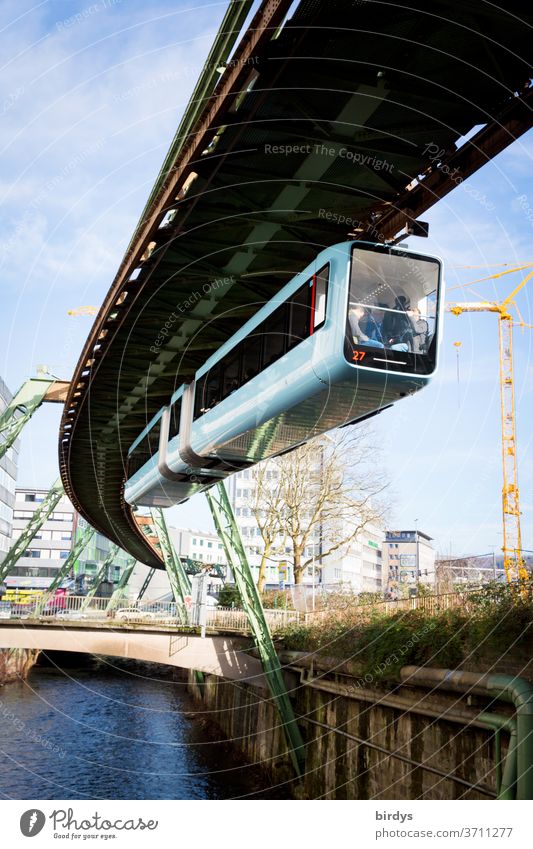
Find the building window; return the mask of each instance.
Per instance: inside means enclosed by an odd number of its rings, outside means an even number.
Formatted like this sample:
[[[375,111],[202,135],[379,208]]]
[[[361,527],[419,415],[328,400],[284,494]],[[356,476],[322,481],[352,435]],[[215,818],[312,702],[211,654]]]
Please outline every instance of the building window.
[[[208,541],[207,546],[208,548],[212,548],[213,547],[213,543],[210,541]]]
[[[24,500],[27,502],[35,502],[36,498],[34,493],[25,493]]]
[[[61,550],[59,553],[60,559],[67,559],[69,555],[69,551],[67,550]]]

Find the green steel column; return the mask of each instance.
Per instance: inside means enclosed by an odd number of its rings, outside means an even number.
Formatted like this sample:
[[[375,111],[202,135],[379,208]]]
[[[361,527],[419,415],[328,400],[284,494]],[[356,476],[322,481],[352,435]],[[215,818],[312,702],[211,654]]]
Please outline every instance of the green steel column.
[[[116,588],[112,595],[106,608],[107,611],[110,611],[119,604],[123,597],[125,588],[126,588],[137,561],[135,557],[131,557],[125,566]]]
[[[223,483],[219,483],[205,492],[219,537],[224,547],[228,565],[231,569],[259,652],[267,682],[281,719],[294,767],[298,775],[302,775],[305,757],[304,745],[287,691],[278,656],[275,649],[260,597],[255,583],[229,499]]]
[[[56,574],[46,591],[36,605],[36,614],[39,615],[42,611],[52,594],[60,585],[69,572],[84,549],[89,543],[96,532],[94,529],[89,526],[84,529],[72,548],[68,556],[61,567]]]
[[[46,393],[56,379],[50,378],[33,378],[26,381],[19,389],[12,400],[0,415],[0,436],[4,438],[0,444],[0,460],[4,455],[13,444],[26,424],[42,402]]]
[[[101,582],[105,577],[109,568],[113,562],[119,550],[119,545],[113,545],[110,550],[108,555],[103,562],[98,573],[95,577],[92,589],[87,594],[81,606],[80,611],[86,610],[96,593]]]
[[[49,491],[40,506],[35,512],[32,518],[8,552],[4,560],[0,566],[0,583],[9,574],[32,540],[41,527],[54,510],[64,493],[63,486],[59,477]]]
[[[141,601],[155,573],[155,568],[150,568],[144,581],[140,589],[137,597],[137,601]]]
[[[163,510],[159,508],[151,508],[152,521],[158,536],[174,598],[178,605],[185,606],[185,597],[191,595],[191,582],[186,572],[180,557],[176,551],[169,534]]]

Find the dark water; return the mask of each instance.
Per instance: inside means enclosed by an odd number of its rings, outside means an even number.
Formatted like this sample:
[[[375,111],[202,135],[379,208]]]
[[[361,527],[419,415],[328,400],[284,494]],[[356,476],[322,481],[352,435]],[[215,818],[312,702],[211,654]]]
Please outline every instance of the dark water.
[[[218,738],[207,718],[185,692],[185,683],[172,680],[172,674],[164,667],[109,659],[84,668],[33,667],[26,682],[16,682],[0,688],[0,799],[226,799],[251,794],[251,798],[271,798],[264,775],[255,767],[247,765],[228,744],[211,742]]]

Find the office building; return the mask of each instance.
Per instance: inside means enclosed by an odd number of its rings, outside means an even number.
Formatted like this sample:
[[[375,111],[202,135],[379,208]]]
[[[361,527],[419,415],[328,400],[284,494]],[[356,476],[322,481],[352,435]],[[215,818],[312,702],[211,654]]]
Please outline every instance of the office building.
[[[387,578],[387,589],[393,596],[408,594],[410,589],[416,589],[418,583],[434,587],[435,581],[435,551],[431,544],[431,537],[419,530],[409,530],[387,531],[385,537],[383,563]]]
[[[54,510],[38,531],[17,563],[13,572],[6,577],[5,582],[8,588],[23,590],[35,589],[46,590],[70,552],[76,521],[76,512],[65,494],[60,500]],[[47,495],[47,490],[43,489],[16,487],[13,520],[13,539],[17,539],[40,506]]]
[[[14,444],[0,460],[0,563],[2,562],[12,543],[13,511],[15,500],[15,493],[18,462],[19,442],[17,439]],[[12,399],[12,395],[4,382],[0,377],[0,414],[3,412]]]

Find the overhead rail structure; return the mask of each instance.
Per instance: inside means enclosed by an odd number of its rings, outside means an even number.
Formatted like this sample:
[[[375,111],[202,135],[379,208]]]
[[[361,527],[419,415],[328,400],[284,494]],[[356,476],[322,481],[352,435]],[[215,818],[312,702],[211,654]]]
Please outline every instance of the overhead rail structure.
[[[218,536],[223,545],[228,565],[231,569],[233,576],[262,664],[266,681],[274,703],[279,713],[288,748],[295,771],[298,775],[302,774],[305,761],[305,747],[286,686],[279,658],[274,645],[259,593],[250,566],[229,498],[222,481],[206,491],[206,495]]]
[[[119,581],[109,600],[106,610],[110,612],[114,610],[119,604],[127,599],[127,594],[126,592],[129,581],[137,562],[135,558],[131,557],[127,562],[124,568]]]
[[[0,415],[0,459],[3,457],[16,440],[27,423],[43,402],[64,403],[66,398],[69,385],[68,381],[62,381],[52,377],[37,377],[28,379],[17,391],[10,402]]]
[[[478,0],[462,4],[449,0],[431,4],[415,0],[407,6],[391,2],[263,0],[237,43],[235,36],[247,4],[232,3],[205,69],[115,278],[82,351],[66,401],[59,436],[60,469],[65,488],[76,509],[97,529],[150,567],[165,568],[161,553],[144,534],[124,498],[125,459],[128,448],[177,387],[189,380],[210,355],[322,249],[349,237],[381,242],[391,238],[486,163],[532,127],[530,36],[533,11],[517,0],[509,0],[504,8]],[[222,74],[207,73],[224,65]]]
[[[180,610],[183,621],[187,621],[185,605],[187,596],[191,595],[191,582],[180,557],[175,548],[169,533],[163,510],[158,508],[153,508],[151,512],[152,524],[158,537],[174,599]]]

